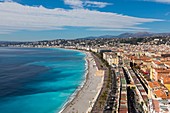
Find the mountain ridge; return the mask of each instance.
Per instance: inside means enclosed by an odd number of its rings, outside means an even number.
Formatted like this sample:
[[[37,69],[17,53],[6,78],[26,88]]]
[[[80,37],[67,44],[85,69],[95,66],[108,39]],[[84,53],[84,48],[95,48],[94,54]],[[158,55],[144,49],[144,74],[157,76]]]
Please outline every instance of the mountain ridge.
[[[142,38],[146,37],[150,36],[148,37],[155,36],[170,36],[170,33],[158,33],[144,32],[130,33],[126,32],[128,33],[123,33],[116,36],[117,35],[107,35],[95,36],[91,36],[83,38],[79,38],[82,39],[88,39],[103,38],[131,38],[129,37]]]

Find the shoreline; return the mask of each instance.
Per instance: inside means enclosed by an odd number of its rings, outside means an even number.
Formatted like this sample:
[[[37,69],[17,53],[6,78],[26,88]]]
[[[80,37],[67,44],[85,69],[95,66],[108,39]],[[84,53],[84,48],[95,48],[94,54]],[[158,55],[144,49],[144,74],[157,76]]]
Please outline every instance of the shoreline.
[[[93,57],[92,56],[90,52],[89,52],[78,50],[75,51],[83,52],[87,55],[86,56],[85,58],[88,69],[87,67],[86,71],[87,71],[85,75],[85,79],[81,86],[77,89],[66,103],[59,112],[60,113],[70,113],[75,112],[86,113],[91,111],[94,104],[101,90],[103,83],[103,76],[95,76],[97,69],[94,65],[96,64]],[[71,50],[73,50],[72,48]]]
[[[75,91],[69,98],[66,102],[62,108],[59,112],[60,113],[61,113],[70,105],[73,100],[74,102],[74,98],[75,100],[76,98],[86,83],[88,78],[89,68],[89,63],[87,57],[87,52],[79,50],[71,49],[67,49],[70,50],[71,50],[85,53],[85,58],[84,58],[86,62],[85,64],[86,66],[85,72],[84,76],[85,78],[80,85]],[[62,48],[60,49],[64,49],[66,48]]]

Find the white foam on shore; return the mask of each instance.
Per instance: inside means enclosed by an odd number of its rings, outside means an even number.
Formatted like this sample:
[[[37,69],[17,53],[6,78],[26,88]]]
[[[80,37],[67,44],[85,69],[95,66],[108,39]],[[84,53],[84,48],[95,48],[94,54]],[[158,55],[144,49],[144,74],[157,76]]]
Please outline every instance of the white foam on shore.
[[[59,112],[60,113],[64,112],[63,111],[67,106],[68,105],[75,99],[77,94],[78,94],[78,91],[79,93],[84,86],[87,80],[88,70],[88,66],[89,64],[87,60],[88,58],[87,53],[83,51],[78,51],[81,52],[82,52],[86,54],[85,58],[84,58],[86,62],[85,65],[86,66],[85,69],[84,79],[80,85],[75,91],[69,98],[67,102],[64,104],[62,108]]]

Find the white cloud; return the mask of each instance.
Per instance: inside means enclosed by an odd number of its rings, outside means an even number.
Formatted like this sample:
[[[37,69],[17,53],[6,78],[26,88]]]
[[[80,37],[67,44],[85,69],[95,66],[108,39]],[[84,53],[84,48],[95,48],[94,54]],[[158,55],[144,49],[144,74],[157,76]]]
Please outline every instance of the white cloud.
[[[101,2],[86,0],[64,0],[64,3],[67,5],[71,6],[73,8],[79,8],[90,7],[94,7],[103,8],[107,6],[108,5],[113,5],[111,3]]]
[[[83,2],[80,0],[64,0],[64,3],[67,5],[69,5],[73,8],[83,8]]]
[[[84,2],[85,6],[90,7],[96,7],[103,8],[107,6],[108,5],[113,5],[110,3],[102,2],[90,1],[86,1]]]
[[[170,3],[170,0],[155,0],[153,1],[165,3]]]
[[[0,0],[0,2],[12,2],[12,0]]]
[[[140,30],[132,29],[90,29],[90,30],[94,31],[98,30],[96,31],[114,31],[127,32],[135,32],[148,31],[148,29],[138,29]]]
[[[170,4],[170,0],[144,0],[146,1],[150,1],[154,2],[165,3]]]
[[[113,29],[114,30],[125,29],[129,29],[133,30],[144,29],[142,28],[138,28],[137,25],[147,22],[161,21],[163,21],[158,19],[140,18],[123,15],[118,14],[114,13],[102,12],[85,9],[77,9],[67,10],[59,8],[53,9],[47,9],[41,6],[39,7],[24,6],[20,4],[12,2],[3,2],[5,3],[0,3],[0,33],[8,33],[20,30],[61,30],[68,26],[77,27],[84,27],[88,29],[102,29],[109,30]]]

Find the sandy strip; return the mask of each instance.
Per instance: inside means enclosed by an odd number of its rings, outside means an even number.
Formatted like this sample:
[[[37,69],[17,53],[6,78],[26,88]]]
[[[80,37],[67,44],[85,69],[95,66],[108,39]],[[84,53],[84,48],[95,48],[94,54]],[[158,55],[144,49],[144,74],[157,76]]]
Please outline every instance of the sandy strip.
[[[103,82],[103,77],[99,76],[95,76],[95,74],[97,70],[97,68],[96,68],[94,60],[92,56],[89,52],[86,52],[86,59],[88,62],[88,73],[86,77],[86,80],[84,85],[81,89],[81,90],[78,91],[75,97],[72,101],[67,104],[66,104],[65,108],[60,112],[62,113],[87,113],[91,111],[93,105],[97,98],[102,86]]]

